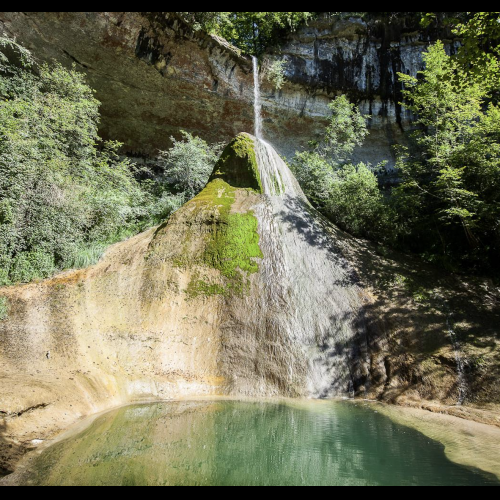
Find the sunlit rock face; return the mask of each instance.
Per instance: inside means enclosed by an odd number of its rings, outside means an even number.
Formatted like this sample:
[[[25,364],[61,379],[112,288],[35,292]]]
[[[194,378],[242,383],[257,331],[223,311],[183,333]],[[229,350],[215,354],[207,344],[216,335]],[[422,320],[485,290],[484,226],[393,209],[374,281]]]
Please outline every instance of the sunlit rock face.
[[[336,238],[336,230],[311,207],[285,163],[270,145],[259,141],[249,134],[239,134],[224,150],[205,189],[176,212],[162,225],[110,248],[99,264],[84,270],[66,272],[43,282],[1,289],[0,296],[8,301],[8,314],[0,323],[0,384],[2,420],[0,451],[8,457],[0,466],[7,470],[15,446],[48,436],[79,417],[130,401],[213,395],[320,397],[349,395],[367,390],[368,367],[363,308],[368,299]]]
[[[102,103],[101,132],[105,137],[123,141],[127,152],[149,156],[170,145],[170,135],[178,136],[181,128],[211,141],[228,141],[239,132],[253,130],[253,94],[252,65],[249,58],[240,56],[222,40],[192,30],[173,13],[51,13],[0,13],[0,31],[15,36],[41,60],[55,59],[68,66],[72,64],[88,75],[90,85],[97,90],[97,97]],[[421,52],[442,33],[420,30],[417,16],[404,18],[381,17],[363,20],[355,17],[340,20],[320,19],[292,34],[268,55],[272,58],[278,54],[289,62],[285,71],[288,81],[279,92],[262,76],[263,134],[280,153],[288,156],[320,136],[325,124],[330,100],[340,92],[347,92],[363,111],[371,115],[371,134],[362,150],[357,153],[358,159],[375,163],[384,159],[393,162],[390,145],[402,140],[402,130],[408,127],[408,117],[400,109],[401,93],[395,77],[398,71],[414,74],[421,68]]]

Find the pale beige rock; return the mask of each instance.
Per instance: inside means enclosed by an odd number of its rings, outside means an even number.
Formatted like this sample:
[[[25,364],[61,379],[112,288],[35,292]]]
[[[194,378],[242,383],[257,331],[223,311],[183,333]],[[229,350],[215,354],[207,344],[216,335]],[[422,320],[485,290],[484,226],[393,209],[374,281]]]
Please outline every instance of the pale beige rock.
[[[268,144],[256,146],[260,176],[264,176],[264,194],[241,186],[236,189],[220,179],[213,180],[202,193],[178,210],[166,223],[110,248],[98,264],[86,270],[68,271],[43,282],[0,289],[0,296],[8,299],[7,318],[0,322],[0,469],[11,470],[22,454],[82,417],[133,401],[221,395],[315,397],[355,395],[440,411],[500,426],[497,409],[500,396],[498,356],[498,298],[495,291],[480,283],[471,284],[442,274],[408,257],[380,255],[373,246],[342,233],[311,208],[285,164]],[[450,320],[462,339],[461,354],[471,367],[466,375],[468,406],[454,406],[458,399],[456,355],[449,337]],[[244,263],[253,263],[256,271],[248,273],[234,266]],[[231,228],[229,217],[244,218],[245,224]],[[243,141],[253,141],[252,136],[242,135]]]

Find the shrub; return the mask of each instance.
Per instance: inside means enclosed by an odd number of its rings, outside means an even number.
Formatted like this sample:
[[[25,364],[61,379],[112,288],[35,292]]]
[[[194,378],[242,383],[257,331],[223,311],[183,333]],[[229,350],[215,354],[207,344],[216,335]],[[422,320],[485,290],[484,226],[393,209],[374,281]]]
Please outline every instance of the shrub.
[[[164,175],[172,181],[176,189],[183,192],[188,199],[193,197],[205,186],[223,148],[223,144],[221,143],[210,145],[202,139],[182,130],[181,132],[183,139],[179,141],[172,137],[173,147],[167,151],[160,151],[158,165]]]

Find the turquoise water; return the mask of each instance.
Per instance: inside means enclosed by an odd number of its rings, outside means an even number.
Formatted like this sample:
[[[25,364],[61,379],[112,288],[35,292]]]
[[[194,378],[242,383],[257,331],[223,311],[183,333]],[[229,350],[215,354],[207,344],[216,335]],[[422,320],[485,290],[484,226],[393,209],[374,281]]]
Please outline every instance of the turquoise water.
[[[45,450],[35,461],[23,484],[46,485],[499,485],[495,476],[453,463],[446,458],[443,445],[429,439],[419,432],[395,423],[372,408],[341,401],[285,403],[222,401],[197,401],[136,405],[122,408],[101,416],[82,432]]]

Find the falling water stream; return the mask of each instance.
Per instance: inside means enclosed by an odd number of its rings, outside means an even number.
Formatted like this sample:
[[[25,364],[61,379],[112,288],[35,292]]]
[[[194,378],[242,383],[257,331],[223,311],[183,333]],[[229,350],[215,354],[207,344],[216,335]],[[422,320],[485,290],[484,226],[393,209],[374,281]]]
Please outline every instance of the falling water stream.
[[[362,392],[369,363],[367,353],[363,314],[364,295],[353,270],[343,253],[333,233],[333,227],[312,208],[291,171],[272,145],[262,139],[261,103],[257,59],[253,57],[255,149],[264,195],[253,210],[258,222],[261,249],[264,256],[259,270],[260,286],[247,301],[248,315],[264,318],[263,332],[250,331],[253,337],[264,337],[260,352],[272,351],[258,362],[258,370],[253,360],[240,364],[241,372],[237,376],[238,380],[247,380],[256,372],[266,374],[261,383],[254,384],[259,389],[237,387],[235,392],[257,395],[273,395],[273,390],[269,388],[269,379],[281,380],[282,388],[280,392],[291,395],[306,395],[317,399],[336,396],[351,397],[355,389]]]
[[[454,351],[457,368],[457,377],[458,395],[458,399],[457,403],[459,406],[464,403],[467,395],[467,385],[465,377],[464,366],[465,364],[462,355],[461,351],[461,347],[457,339],[456,333],[453,328],[453,323],[451,314],[448,314],[447,321],[448,330],[451,343]]]
[[[261,140],[262,127],[261,108],[260,93],[259,74],[258,61],[256,57],[252,56],[253,69],[254,89],[254,133],[256,138]]]

